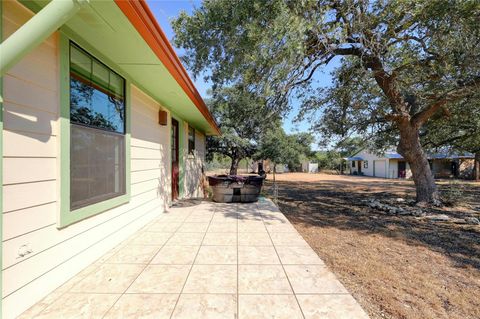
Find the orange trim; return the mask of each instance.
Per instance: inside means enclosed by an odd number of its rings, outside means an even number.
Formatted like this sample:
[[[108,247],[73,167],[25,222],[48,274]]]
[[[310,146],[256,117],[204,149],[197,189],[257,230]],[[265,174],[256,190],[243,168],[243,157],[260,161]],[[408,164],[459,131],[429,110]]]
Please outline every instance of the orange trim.
[[[114,0],[118,6],[147,43],[189,97],[217,134],[221,134],[220,130],[214,119],[184,68],[170,43],[144,0]]]

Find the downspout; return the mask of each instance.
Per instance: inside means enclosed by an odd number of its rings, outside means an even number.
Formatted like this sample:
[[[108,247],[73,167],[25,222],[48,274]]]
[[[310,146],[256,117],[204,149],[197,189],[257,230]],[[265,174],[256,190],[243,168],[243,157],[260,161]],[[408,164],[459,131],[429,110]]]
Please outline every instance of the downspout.
[[[35,15],[4,41],[0,45],[0,76],[2,76],[13,66],[47,38],[56,30],[69,20],[84,5],[89,3],[89,0],[53,0],[49,3]]]

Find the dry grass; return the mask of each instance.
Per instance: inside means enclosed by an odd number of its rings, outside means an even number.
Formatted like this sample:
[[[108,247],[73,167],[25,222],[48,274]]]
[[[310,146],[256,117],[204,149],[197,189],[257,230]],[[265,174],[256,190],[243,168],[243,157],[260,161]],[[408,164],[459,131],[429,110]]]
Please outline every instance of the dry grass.
[[[362,177],[291,173],[278,175],[280,208],[319,255],[352,293],[372,318],[480,318],[480,226],[460,225],[449,223],[436,223],[410,216],[394,216],[359,205],[362,199],[373,197],[383,199],[402,197],[408,199],[414,196],[413,183],[409,181],[389,180]],[[460,207],[443,209],[436,211],[452,216],[480,216],[480,183],[465,183],[465,196]],[[440,182],[441,189],[449,183]],[[271,181],[267,181],[266,190],[271,186]]]

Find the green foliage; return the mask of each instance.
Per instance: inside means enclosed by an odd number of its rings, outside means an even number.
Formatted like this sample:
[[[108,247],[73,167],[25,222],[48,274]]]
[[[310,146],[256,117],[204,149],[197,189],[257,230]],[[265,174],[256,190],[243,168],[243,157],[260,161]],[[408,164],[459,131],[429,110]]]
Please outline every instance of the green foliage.
[[[267,130],[259,142],[258,149],[253,158],[259,160],[268,159],[275,164],[284,164],[288,165],[290,170],[296,170],[301,164],[302,160],[312,155],[311,144],[313,142],[313,138],[310,134],[306,133],[291,134],[291,135],[286,134],[281,126],[277,126],[277,127]]]
[[[462,152],[480,153],[480,94],[477,94],[475,99],[469,99],[461,100],[454,104],[446,114],[437,114],[431,121],[427,122],[422,134],[422,144],[433,151],[444,148],[449,148],[453,151]]]
[[[184,60],[196,76],[208,70],[207,76],[218,86],[234,83],[242,83],[264,97],[269,109],[281,112],[288,110],[292,96],[303,101],[302,117],[311,117],[314,130],[324,135],[328,143],[359,135],[369,138],[376,147],[383,148],[396,143],[398,152],[410,162],[419,200],[437,202],[436,188],[431,175],[419,173],[430,169],[418,138],[423,125],[444,110],[455,112],[454,104],[461,99],[472,100],[480,82],[480,1],[445,0],[390,1],[290,0],[219,0],[205,2],[190,15],[183,13],[172,23],[176,34],[175,44],[187,50]],[[333,73],[334,81],[332,88],[321,88],[315,80],[315,74],[333,59],[342,65]]]
[[[449,181],[448,187],[447,185],[442,192],[442,198],[444,203],[448,206],[455,206],[463,201],[465,197],[465,189],[464,184],[459,183],[456,181]]]
[[[256,151],[256,139],[267,129],[278,123],[278,117],[270,110],[266,106],[265,100],[242,86],[234,86],[236,87],[222,88],[215,91],[211,100],[207,101],[209,107],[219,126],[222,131],[222,135],[218,136],[211,136],[207,138],[207,160],[212,160],[215,154],[221,154],[230,158],[231,160],[232,173],[236,174],[236,168],[240,160],[253,155]]]

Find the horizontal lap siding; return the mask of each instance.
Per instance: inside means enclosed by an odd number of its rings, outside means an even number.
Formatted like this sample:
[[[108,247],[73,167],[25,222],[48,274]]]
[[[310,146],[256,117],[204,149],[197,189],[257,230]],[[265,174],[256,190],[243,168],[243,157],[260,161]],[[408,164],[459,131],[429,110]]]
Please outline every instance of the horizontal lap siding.
[[[185,180],[184,191],[185,197],[190,198],[201,197],[203,196],[202,181],[202,166],[204,165],[205,153],[205,134],[196,131],[195,138],[195,147],[194,156],[190,155],[186,155],[185,164]],[[188,151],[188,143],[186,146],[186,151]]]
[[[99,214],[60,230],[56,227],[59,204],[59,156],[60,152],[59,129],[59,61],[58,34],[54,34],[10,70],[4,77],[3,186],[3,288],[3,318],[15,317],[140,228],[165,209],[170,193],[169,156],[169,127],[157,124],[159,105],[135,87],[131,89],[131,199],[129,203]],[[3,5],[3,22],[4,38],[13,32],[33,15],[16,1],[7,0]],[[21,258],[18,253],[23,245],[33,252]]]

